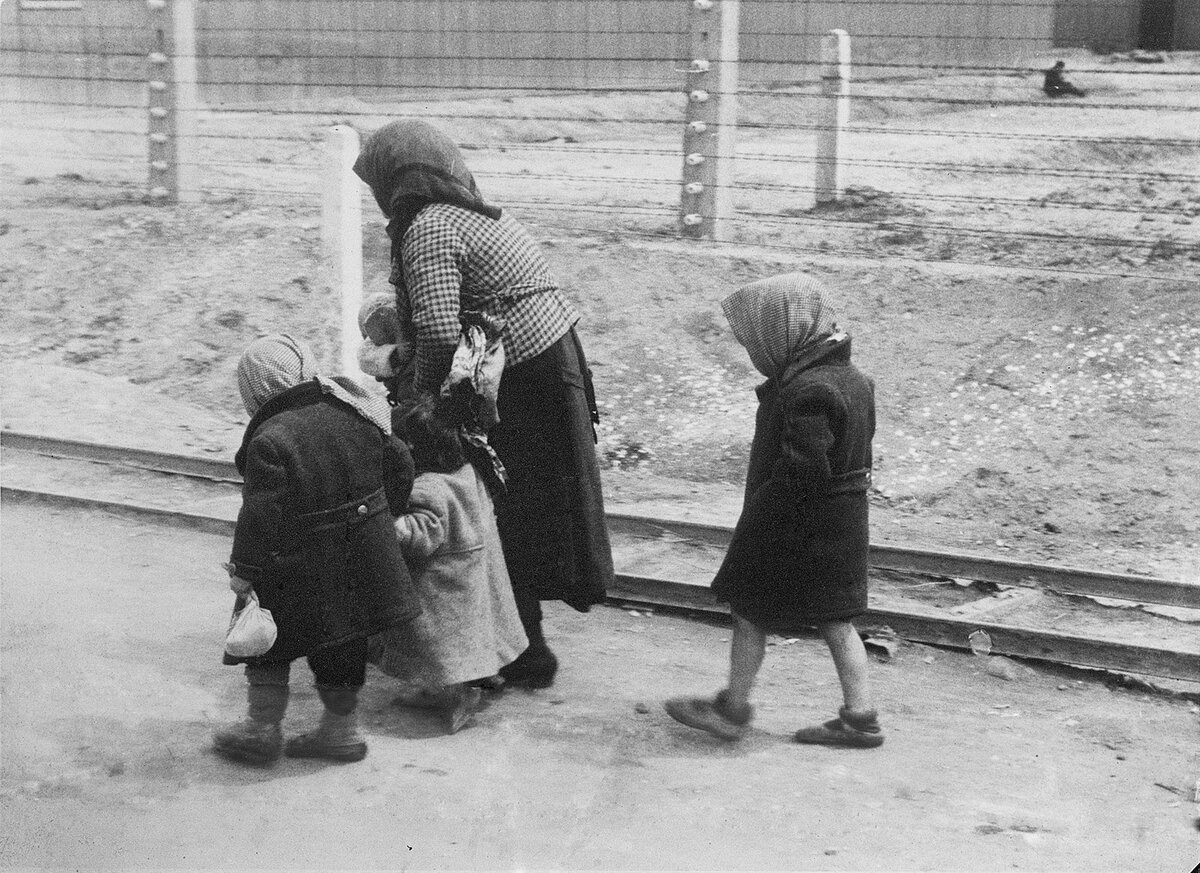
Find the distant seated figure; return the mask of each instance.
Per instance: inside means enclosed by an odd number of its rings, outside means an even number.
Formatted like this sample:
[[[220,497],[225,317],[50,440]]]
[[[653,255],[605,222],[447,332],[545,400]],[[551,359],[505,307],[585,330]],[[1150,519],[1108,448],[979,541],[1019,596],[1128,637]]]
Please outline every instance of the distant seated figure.
[[[1052,67],[1044,71],[1044,79],[1043,92],[1050,97],[1057,97],[1069,95],[1084,97],[1085,92],[1067,81],[1063,75],[1065,64],[1062,60],[1058,60]]]

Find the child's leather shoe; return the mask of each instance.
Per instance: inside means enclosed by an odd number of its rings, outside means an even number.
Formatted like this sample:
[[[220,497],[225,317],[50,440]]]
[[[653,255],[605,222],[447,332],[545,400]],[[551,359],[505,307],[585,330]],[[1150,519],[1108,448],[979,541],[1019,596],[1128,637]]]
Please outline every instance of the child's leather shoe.
[[[733,707],[728,703],[727,692],[723,690],[712,699],[698,698],[675,698],[667,701],[664,705],[666,712],[675,720],[690,727],[700,729],[724,740],[733,741],[740,739],[747,731],[753,716],[753,709],[748,703],[741,707]]]
[[[844,706],[839,709],[839,717],[818,726],[800,729],[793,735],[796,743],[862,748],[874,748],[883,744],[884,738],[875,709],[856,713],[848,710]]]

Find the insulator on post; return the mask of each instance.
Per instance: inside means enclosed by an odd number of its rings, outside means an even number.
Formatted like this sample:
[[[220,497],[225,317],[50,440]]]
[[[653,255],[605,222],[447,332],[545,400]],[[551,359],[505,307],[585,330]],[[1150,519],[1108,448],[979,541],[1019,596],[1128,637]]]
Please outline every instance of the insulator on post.
[[[166,81],[155,80],[149,81],[149,88],[154,91],[165,91],[168,87]]]
[[[702,193],[704,189],[704,185],[699,182],[691,182],[686,184],[684,188],[685,192],[691,195],[698,195]]]
[[[694,133],[703,133],[707,131],[708,127],[706,121],[696,120],[688,123],[688,129]]]
[[[705,103],[709,98],[708,91],[701,89],[690,91],[689,98],[692,102],[699,103]]]
[[[703,217],[697,213],[691,213],[683,216],[683,223],[688,226],[697,226],[703,222]]]
[[[149,111],[150,116],[154,118],[165,118],[168,114],[168,110],[163,107],[152,107]]]
[[[150,168],[157,172],[166,172],[170,166],[167,161],[159,160],[155,160],[150,163]]]
[[[705,157],[701,154],[697,153],[691,153],[686,156],[685,161],[688,166],[696,166],[701,164],[705,161]]]
[[[706,59],[692,59],[690,71],[694,73],[705,73],[710,71],[711,67],[710,61]]]
[[[166,6],[166,0],[146,0],[147,6],[151,11],[158,11],[164,9]]]
[[[158,186],[150,189],[150,196],[155,199],[165,199],[170,196],[170,192],[168,188],[162,186]]]
[[[169,141],[169,137],[163,133],[153,133],[149,135],[149,139],[152,143],[159,144],[165,144]]]
[[[151,52],[148,57],[150,62],[156,64],[164,64],[168,62],[168,58],[167,55],[161,52]]]
[[[708,11],[712,9],[713,5],[713,0],[693,0],[693,7],[699,11]]]

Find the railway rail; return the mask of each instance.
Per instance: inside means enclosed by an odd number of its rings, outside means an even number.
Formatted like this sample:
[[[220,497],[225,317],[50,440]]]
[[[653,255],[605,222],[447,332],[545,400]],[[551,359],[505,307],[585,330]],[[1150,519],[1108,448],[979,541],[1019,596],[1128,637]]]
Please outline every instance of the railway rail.
[[[1200,611],[1200,585],[1181,581],[1017,561],[989,556],[872,544],[872,606],[859,628],[867,635],[893,633],[902,640],[979,651],[979,640],[993,654],[1200,683],[1200,635],[1190,623],[1153,613],[1154,607]],[[6,499],[45,500],[90,506],[218,532],[230,532],[237,513],[240,478],[232,462],[7,431],[0,432],[4,469],[0,490]],[[707,614],[728,613],[712,596],[706,584],[732,534],[731,526],[611,510],[607,515],[618,571],[609,600],[620,605],[683,610]]]

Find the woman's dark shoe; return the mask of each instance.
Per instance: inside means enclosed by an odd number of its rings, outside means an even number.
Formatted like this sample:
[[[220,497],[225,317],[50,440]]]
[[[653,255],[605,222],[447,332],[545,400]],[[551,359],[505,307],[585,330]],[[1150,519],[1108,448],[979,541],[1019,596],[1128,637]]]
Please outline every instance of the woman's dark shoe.
[[[725,741],[736,741],[746,733],[753,718],[753,709],[748,703],[741,707],[734,707],[729,704],[726,691],[721,691],[713,699],[697,698],[675,698],[667,701],[664,705],[666,712],[675,720],[690,727],[702,730]]]
[[[534,689],[548,688],[553,684],[558,666],[558,660],[551,650],[544,645],[540,646],[530,645],[515,661],[501,668],[499,674],[503,679],[506,686]]]
[[[884,738],[875,710],[857,713],[849,711],[843,706],[839,711],[839,717],[818,726],[800,729],[793,735],[796,743],[861,748],[874,748],[883,744]]]

